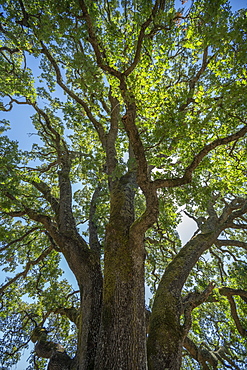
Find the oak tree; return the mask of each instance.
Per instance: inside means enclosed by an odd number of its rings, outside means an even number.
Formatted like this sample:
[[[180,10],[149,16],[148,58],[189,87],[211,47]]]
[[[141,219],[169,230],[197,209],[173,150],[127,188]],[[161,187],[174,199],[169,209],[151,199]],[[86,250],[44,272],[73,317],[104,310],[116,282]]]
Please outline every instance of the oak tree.
[[[123,369],[244,369],[247,330],[246,315],[247,290],[246,273],[246,253],[247,205],[246,190],[247,26],[246,9],[233,14],[226,0],[181,1],[179,5],[167,0],[61,0],[3,0],[1,4],[0,25],[1,43],[0,47],[1,143],[0,203],[1,215],[0,235],[1,239],[0,258],[6,277],[0,288],[1,300],[1,365],[3,369],[15,364],[31,340],[35,345],[29,369],[44,369],[48,360],[48,369],[98,370]],[[8,115],[17,110],[18,124],[25,130],[25,113],[31,116],[33,144],[31,150],[23,150],[8,135]],[[197,224],[197,232],[183,246],[176,231],[183,211]],[[65,260],[77,281],[74,287],[62,276],[61,257]],[[149,307],[145,307],[145,284],[151,288],[152,296]]]

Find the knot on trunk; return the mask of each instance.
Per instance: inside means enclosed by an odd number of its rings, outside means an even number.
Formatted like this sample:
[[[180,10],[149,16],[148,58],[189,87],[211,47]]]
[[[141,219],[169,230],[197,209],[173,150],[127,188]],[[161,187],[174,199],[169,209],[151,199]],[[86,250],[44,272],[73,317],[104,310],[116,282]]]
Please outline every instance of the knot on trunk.
[[[60,344],[52,341],[47,341],[47,330],[44,328],[36,327],[33,331],[31,335],[31,340],[35,343],[35,352],[38,357],[50,359],[47,369],[50,370],[68,370],[72,369],[72,363],[74,362],[66,352],[64,347]]]

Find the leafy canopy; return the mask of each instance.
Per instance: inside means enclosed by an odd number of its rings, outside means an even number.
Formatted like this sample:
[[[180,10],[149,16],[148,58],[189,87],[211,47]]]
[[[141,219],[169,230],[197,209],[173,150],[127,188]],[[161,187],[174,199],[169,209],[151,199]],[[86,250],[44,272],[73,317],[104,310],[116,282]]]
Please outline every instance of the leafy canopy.
[[[1,206],[1,265],[7,276],[1,288],[1,330],[7,334],[1,337],[1,365],[9,367],[20,358],[21,349],[27,347],[31,330],[38,323],[45,324],[56,339],[73,348],[76,330],[62,314],[62,307],[78,307],[78,296],[69,283],[63,279],[60,267],[60,251],[48,234],[41,217],[48,216],[55,224],[57,200],[60,192],[58,176],[66,152],[70,155],[70,176],[73,192],[73,214],[80,233],[88,240],[89,233],[88,220],[95,221],[103,255],[105,230],[109,215],[109,180],[117,179],[135,165],[133,155],[129,154],[129,136],[123,121],[126,111],[126,101],[135,103],[137,110],[136,125],[152,180],[156,181],[159,194],[160,213],[158,222],[148,231],[145,242],[147,251],[146,278],[154,294],[165,268],[182,247],[176,229],[180,219],[179,210],[183,207],[196,219],[206,215],[208,202],[214,194],[218,214],[223,208],[222,197],[244,196],[246,191],[246,112],[247,92],[246,65],[247,61],[246,10],[233,14],[227,1],[195,1],[189,6],[183,0],[178,10],[172,1],[72,1],[14,1],[1,1],[0,28],[0,62],[1,132],[6,127],[8,114],[18,106],[18,125],[25,127],[25,121],[21,114],[23,106],[28,106],[33,111],[31,118],[34,129],[39,138],[28,151],[21,150],[6,134],[1,136],[0,202]],[[217,246],[212,246],[211,253],[200,259],[190,275],[184,289],[185,294],[195,287],[203,290],[211,280],[236,288],[246,289],[246,266],[244,252],[233,245],[223,252]],[[205,341],[209,347],[216,348],[225,340],[237,351],[240,363],[244,355],[244,342],[231,319],[227,297],[218,293],[216,311],[214,302],[199,306],[194,312],[191,339]],[[143,193],[138,190],[135,201],[137,218],[146,210]],[[238,303],[242,318],[246,315],[246,303],[240,297]],[[93,212],[92,201],[96,188],[100,192]],[[111,168],[106,168],[106,159],[109,155],[115,158]],[[244,244],[245,235],[240,229],[237,236]],[[235,239],[235,231],[228,231],[228,239]],[[189,358],[186,366],[197,366]]]

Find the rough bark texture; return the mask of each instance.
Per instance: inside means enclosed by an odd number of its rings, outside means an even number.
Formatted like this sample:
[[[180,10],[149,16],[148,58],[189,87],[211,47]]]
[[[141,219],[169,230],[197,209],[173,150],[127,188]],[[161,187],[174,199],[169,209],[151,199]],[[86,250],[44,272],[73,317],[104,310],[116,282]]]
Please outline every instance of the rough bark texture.
[[[221,231],[220,226],[215,228],[215,233],[200,234],[186,244],[177,255],[167,268],[160,282],[156,295],[150,322],[150,331],[148,339],[148,362],[150,370],[168,369],[175,370],[179,370],[181,365],[182,357],[182,349],[184,340],[190,327],[190,323],[185,322],[181,325],[182,306],[181,291],[186,280],[191,270],[200,256],[213,242],[217,238]]]
[[[79,323],[78,340],[78,358],[79,370],[83,370],[85,369],[92,370],[95,368],[94,365],[96,354],[99,333],[100,325],[101,312],[102,292],[102,278],[99,268],[97,271],[96,269],[90,273],[92,277],[89,284],[85,284],[80,288],[81,294],[81,311]],[[84,333],[88,333],[87,337]]]
[[[53,342],[47,340],[47,332],[45,328],[40,327],[36,327],[33,331],[31,335],[31,340],[35,343],[36,341],[35,347],[35,351],[38,357],[46,358],[50,359],[48,365],[47,370],[72,370],[75,363],[75,361],[69,357],[64,348],[58,343]]]
[[[96,369],[146,369],[145,331],[144,288],[144,253],[142,239],[140,242],[143,248],[139,248],[138,256],[133,256],[133,252],[136,248],[129,236],[129,231],[134,219],[134,183],[128,175],[121,178],[115,185],[111,195],[111,212],[109,224],[107,228],[104,267],[104,285],[102,317],[99,348],[96,361]]]

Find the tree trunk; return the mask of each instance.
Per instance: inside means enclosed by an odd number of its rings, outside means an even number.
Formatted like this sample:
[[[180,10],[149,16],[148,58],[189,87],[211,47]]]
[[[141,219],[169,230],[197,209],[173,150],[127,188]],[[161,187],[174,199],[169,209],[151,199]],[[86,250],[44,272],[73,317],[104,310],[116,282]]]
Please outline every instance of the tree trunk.
[[[103,282],[99,257],[97,253],[89,250],[85,251],[78,241],[74,241],[74,244],[70,238],[70,242],[66,243],[63,253],[71,269],[75,275],[80,289],[80,310],[77,324],[78,330],[77,365],[76,370],[93,370],[95,360],[100,327],[102,299],[102,290]]]
[[[94,365],[96,356],[97,345],[99,337],[100,324],[101,314],[102,292],[102,277],[99,269],[95,268],[91,273],[91,278],[88,283],[80,287],[81,300],[78,337],[78,351],[77,355],[78,359],[78,370],[91,370],[95,369]]]
[[[100,370],[118,370],[122,369],[135,370],[146,370],[146,340],[145,317],[144,274],[144,254],[142,236],[131,241],[130,234],[130,229],[134,219],[134,192],[133,183],[130,178],[124,175],[114,187],[111,193],[111,211],[109,224],[106,233],[106,244],[105,249],[104,272],[103,303],[99,350],[98,350],[95,369]]]
[[[186,322],[181,323],[182,315],[182,303],[181,292],[184,284],[190,272],[202,253],[210,247],[219,235],[222,230],[220,225],[216,223],[214,232],[203,234],[199,234],[188,242],[180,251],[168,266],[162,278],[157,291],[150,320],[150,328],[147,346],[148,348],[148,362],[149,370],[179,370],[181,366],[183,342],[190,327],[190,323]]]
[[[164,279],[161,284],[160,289],[160,293],[162,290],[162,296],[159,296],[159,292],[156,292],[158,296],[152,310],[149,336],[148,337],[148,360],[149,370],[162,370],[166,369],[173,370],[179,370],[181,365],[183,341],[183,332],[180,324],[181,302],[180,294],[175,290],[173,290],[172,283],[166,286],[167,281]]]

